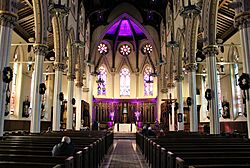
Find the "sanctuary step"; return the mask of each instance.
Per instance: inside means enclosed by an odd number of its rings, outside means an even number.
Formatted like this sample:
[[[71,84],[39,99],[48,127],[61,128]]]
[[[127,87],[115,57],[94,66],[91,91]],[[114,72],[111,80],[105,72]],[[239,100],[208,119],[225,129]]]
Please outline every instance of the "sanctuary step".
[[[136,126],[133,122],[132,124],[130,123],[126,124],[128,123],[116,123],[114,126],[114,133],[136,133],[137,129],[136,131]]]
[[[116,132],[118,133],[114,133],[114,139],[136,139],[136,133],[120,133]]]

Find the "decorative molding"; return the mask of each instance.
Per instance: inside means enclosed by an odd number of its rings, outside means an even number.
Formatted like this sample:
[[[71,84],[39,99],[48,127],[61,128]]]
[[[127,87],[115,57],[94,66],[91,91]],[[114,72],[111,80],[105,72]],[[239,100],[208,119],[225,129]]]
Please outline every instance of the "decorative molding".
[[[167,84],[167,87],[170,88],[174,88],[175,86],[176,85],[172,82],[171,82]]]
[[[215,45],[209,45],[204,47],[203,48],[203,53],[208,56],[214,56],[218,55],[219,51],[217,46]]]
[[[54,65],[54,69],[59,71],[63,71],[64,69],[64,64],[60,63],[55,63]]]
[[[12,28],[14,27],[16,22],[17,22],[18,16],[17,14],[11,12],[0,10],[0,25],[2,26],[6,26]]]
[[[163,93],[168,93],[168,88],[162,88],[161,91]]]
[[[53,3],[51,4],[50,4],[48,9],[52,16],[56,16],[61,17],[59,16],[63,17],[69,14],[70,8],[66,7],[67,6],[61,5],[59,6]]]
[[[176,75],[174,79],[175,80],[178,82],[180,82],[184,80],[184,77],[181,75]]]
[[[35,44],[35,46],[33,48],[34,53],[39,55],[44,56],[46,55],[48,50],[48,46],[43,44]]]
[[[191,64],[187,64],[186,67],[187,71],[191,72],[196,71],[198,67],[196,63],[189,63]]]
[[[246,28],[250,27],[250,13],[249,11],[245,11],[243,12],[242,12],[236,15],[235,18],[235,27],[238,27],[239,29]]]
[[[77,81],[75,85],[77,86],[75,87],[82,87],[83,86],[83,82],[79,81]]]
[[[84,87],[83,90],[83,92],[89,92],[89,88]]]
[[[75,78],[76,80],[76,76],[73,74],[69,74],[67,77],[68,80],[73,81],[74,81]]]

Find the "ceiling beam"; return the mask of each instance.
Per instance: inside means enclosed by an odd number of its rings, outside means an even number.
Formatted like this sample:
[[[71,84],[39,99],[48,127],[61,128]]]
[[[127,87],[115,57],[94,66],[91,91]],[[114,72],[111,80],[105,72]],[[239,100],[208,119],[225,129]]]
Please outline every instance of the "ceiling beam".
[[[28,6],[32,9],[33,9],[33,5],[28,1],[30,0],[24,0]]]
[[[25,17],[18,20],[19,24],[20,23],[31,20],[32,19],[34,19],[34,15],[32,14],[30,15],[29,15]]]
[[[18,24],[20,23],[16,23],[14,29],[14,31],[26,41],[28,42],[29,37],[30,39],[30,34],[24,29]]]
[[[218,16],[219,15],[224,18],[234,22],[234,19],[230,17],[218,12]]]

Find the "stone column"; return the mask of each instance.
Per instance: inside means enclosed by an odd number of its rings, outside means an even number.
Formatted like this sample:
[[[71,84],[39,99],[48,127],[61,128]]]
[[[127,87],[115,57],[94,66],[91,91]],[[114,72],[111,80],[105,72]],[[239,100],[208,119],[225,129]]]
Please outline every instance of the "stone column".
[[[59,93],[61,92],[62,88],[62,77],[64,65],[63,64],[63,60],[65,52],[64,53],[65,47],[65,33],[66,35],[64,28],[64,16],[68,15],[69,10],[67,7],[53,4],[52,3],[49,7],[49,12],[51,13],[52,19],[51,19],[53,30],[54,45],[55,53],[55,73],[54,88],[53,109],[53,117],[52,130],[55,131],[59,131],[60,129],[60,119],[61,111],[59,97]]]
[[[188,72],[189,88],[189,96],[191,97],[192,103],[191,107],[190,108],[190,132],[198,132],[198,116],[197,112],[196,95],[196,73],[197,65],[194,63],[190,63],[192,64],[187,65]]]
[[[217,74],[216,59],[216,55],[218,52],[218,50],[216,46],[209,46],[203,49],[203,50],[207,57],[207,65],[208,83],[208,88],[211,89],[212,93],[212,100],[210,101],[210,105],[209,109],[210,113],[210,134],[220,134],[219,112],[219,104],[218,91],[217,78],[218,78]]]
[[[63,68],[63,64],[61,64],[57,63],[56,65],[55,63],[55,74],[54,85],[54,89],[53,106],[53,117],[52,130],[55,131],[60,131],[60,123],[61,107],[60,108],[61,104],[59,103],[61,103],[59,99],[59,95],[62,89],[62,78]]]
[[[74,91],[74,77],[73,75],[69,75],[68,78],[68,94],[67,109],[67,114],[66,129],[68,130],[72,130],[73,122],[73,106],[72,102]]]
[[[184,78],[182,77],[184,76],[179,76],[181,75],[175,77],[177,78],[175,79],[177,82],[177,102],[179,103],[179,107],[177,115],[178,113],[182,114],[182,122],[178,122],[178,131],[183,130],[184,130],[184,115],[183,106],[184,108],[183,102],[183,98],[182,83]]]
[[[17,15],[14,13],[10,11],[8,11],[0,10],[0,54],[1,52],[0,61],[0,136],[1,138],[3,136],[4,124],[5,101],[6,95],[6,83],[3,82],[2,77],[2,72],[4,67],[8,66],[9,62],[9,54],[11,45],[12,33],[12,29],[17,19]],[[10,8],[11,4],[7,4],[12,1],[8,1],[7,3],[6,1],[6,8]],[[1,3],[3,3],[2,0]]]
[[[76,128],[74,129],[79,130],[80,130],[81,124],[82,124],[81,121],[82,123],[81,119],[82,121],[81,108],[82,92],[82,88],[83,84],[82,81],[77,81],[76,86],[76,94],[75,92],[76,98]]]
[[[207,101],[204,95],[205,95],[206,87],[206,79],[207,81],[206,77],[207,79],[206,75],[202,76],[201,77],[201,96],[202,94],[201,103],[201,117],[200,117],[202,120],[203,121],[207,120],[207,112],[206,114],[207,108]]]
[[[136,97],[139,97],[139,73],[137,71],[136,76]]]
[[[89,74],[88,73],[89,79],[89,91],[88,98],[90,109],[89,108],[90,122],[90,127],[92,130],[92,124],[93,120],[92,122],[93,110],[93,92],[94,76]],[[89,68],[91,68],[91,71],[89,72],[93,72],[94,71],[94,67],[93,65]]]
[[[249,9],[250,11],[250,5],[248,0],[237,0],[237,2],[242,4],[242,6],[237,10],[235,18],[235,24],[239,29],[241,37],[242,50],[243,56],[243,72],[247,74],[250,74],[250,32],[250,14]],[[250,140],[250,99],[246,99],[246,103],[247,119],[248,137]]]
[[[46,52],[48,48],[47,46],[39,44],[35,45],[37,46],[34,46],[35,59],[34,70],[34,78],[32,78],[33,82],[32,97],[32,108],[31,117],[30,132],[33,133],[40,133],[41,112],[41,94],[39,93],[39,89],[41,82],[42,84],[43,70],[44,58],[46,54]]]
[[[52,113],[53,99],[54,95],[53,97],[54,89],[54,74],[49,74],[48,77],[48,81],[46,83],[46,103],[45,107],[48,111],[48,121],[53,121],[51,120],[52,118]]]
[[[114,92],[115,94],[115,72],[111,72],[112,80],[112,98],[116,97],[115,96]]]

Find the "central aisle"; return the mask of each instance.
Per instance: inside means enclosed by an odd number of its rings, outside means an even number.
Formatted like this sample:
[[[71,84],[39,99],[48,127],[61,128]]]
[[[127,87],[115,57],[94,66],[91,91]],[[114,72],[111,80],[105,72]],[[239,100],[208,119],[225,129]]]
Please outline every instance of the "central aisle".
[[[140,151],[137,149],[135,140],[127,140],[121,139],[123,140],[114,140],[113,148],[106,156],[101,168],[146,168],[148,167],[144,158]]]

